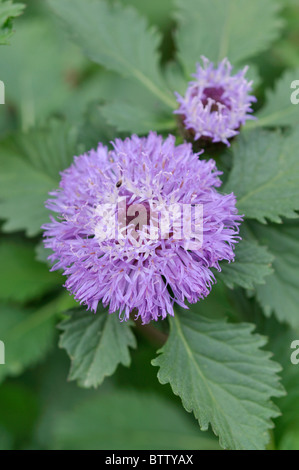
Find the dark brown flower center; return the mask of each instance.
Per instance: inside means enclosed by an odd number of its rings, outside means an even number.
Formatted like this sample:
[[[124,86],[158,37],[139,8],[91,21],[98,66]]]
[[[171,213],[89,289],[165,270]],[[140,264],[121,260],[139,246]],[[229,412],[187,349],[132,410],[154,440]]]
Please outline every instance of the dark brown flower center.
[[[229,107],[227,102],[226,101],[223,97],[225,91],[223,87],[208,87],[203,90],[203,93],[202,102],[204,106],[207,106],[209,98],[215,101],[211,108],[211,111],[218,111],[219,109],[218,103],[227,106],[225,107]]]

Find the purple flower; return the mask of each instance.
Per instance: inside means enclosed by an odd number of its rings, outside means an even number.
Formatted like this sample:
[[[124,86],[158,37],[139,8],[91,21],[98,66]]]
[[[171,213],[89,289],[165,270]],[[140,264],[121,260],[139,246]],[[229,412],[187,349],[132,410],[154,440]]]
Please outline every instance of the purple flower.
[[[206,58],[202,56],[203,66],[197,63],[197,70],[194,76],[195,80],[189,83],[185,96],[183,97],[176,93],[177,100],[180,105],[179,109],[174,112],[181,115],[183,120],[184,126],[191,131],[194,140],[202,139],[214,142],[222,142],[229,146],[229,140],[239,133],[240,126],[244,124],[247,119],[255,119],[250,114],[252,111],[251,104],[257,100],[254,96],[249,95],[252,89],[252,81],[248,82],[244,77],[249,67],[246,67],[235,75],[231,74],[233,68],[227,58],[220,62],[217,68]]]
[[[175,145],[175,138],[171,135],[165,140],[153,132],[143,139],[135,135],[122,141],[116,138],[110,151],[101,144],[94,150],[77,157],[72,165],[62,173],[60,189],[51,193],[52,198],[45,205],[59,215],[50,222],[44,226],[45,246],[54,252],[49,258],[56,263],[51,270],[62,269],[67,277],[65,286],[79,301],[95,312],[100,301],[112,312],[119,311],[120,318],[128,319],[131,312],[144,323],[174,314],[173,307],[174,302],[186,308],[185,299],[192,304],[207,296],[215,280],[211,267],[220,270],[219,260],[234,260],[234,245],[237,241],[241,217],[237,214],[235,194],[223,195],[216,190],[221,184],[215,162],[198,160],[198,154],[193,154],[191,144]],[[185,235],[177,236],[176,224],[182,221],[182,213],[169,216],[169,207],[202,207],[201,221],[201,242],[192,244],[190,240],[196,239],[195,229],[189,241]],[[135,225],[136,208],[142,208],[145,222]],[[167,223],[156,226],[154,222],[161,221],[163,215]],[[153,227],[154,237],[149,236],[149,229]],[[155,206],[158,210],[155,217],[152,213]],[[122,219],[122,224],[118,225],[118,219]]]

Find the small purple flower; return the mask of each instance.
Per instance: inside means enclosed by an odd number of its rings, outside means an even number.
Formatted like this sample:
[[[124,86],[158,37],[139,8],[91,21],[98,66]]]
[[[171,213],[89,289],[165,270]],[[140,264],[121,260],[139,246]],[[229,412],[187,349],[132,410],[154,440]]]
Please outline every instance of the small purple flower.
[[[67,277],[65,286],[79,301],[95,312],[99,302],[109,306],[109,313],[119,311],[119,317],[127,320],[131,312],[145,323],[174,314],[173,306],[175,302],[186,309],[185,300],[193,304],[208,295],[215,280],[211,267],[220,270],[219,260],[234,261],[234,245],[238,240],[239,225],[242,219],[237,213],[235,194],[223,195],[216,190],[221,184],[215,162],[199,160],[198,155],[193,153],[191,144],[175,145],[175,137],[170,136],[165,140],[152,131],[147,137],[141,138],[135,135],[124,140],[116,139],[110,151],[101,144],[94,150],[75,158],[74,163],[62,173],[60,188],[49,194],[53,197],[46,202],[47,207],[58,214],[57,218],[51,217],[51,223],[44,225],[45,246],[54,252],[49,258],[56,263],[51,270],[62,269]],[[175,217],[169,222],[166,235],[160,228],[154,238],[149,238],[149,229],[152,222],[147,219],[144,225],[134,226],[129,208],[142,206],[147,216],[154,202],[164,215],[172,204],[186,207],[199,205],[203,208],[202,219],[202,244],[191,249],[184,239],[175,236]],[[124,226],[115,231],[115,222],[122,212],[127,212]],[[120,200],[123,208],[119,209]]]
[[[202,56],[203,66],[197,63],[197,69],[194,75],[195,80],[189,83],[185,96],[183,97],[176,93],[177,100],[180,105],[179,109],[174,112],[181,115],[183,120],[184,126],[191,131],[194,140],[202,139],[212,141],[213,143],[222,142],[229,146],[229,140],[239,133],[240,126],[244,124],[247,119],[255,119],[249,114],[253,111],[250,104],[257,101],[255,97],[249,94],[252,89],[252,81],[248,82],[244,77],[249,67],[246,67],[235,75],[231,74],[233,68],[228,59],[223,59],[215,69],[213,62]]]

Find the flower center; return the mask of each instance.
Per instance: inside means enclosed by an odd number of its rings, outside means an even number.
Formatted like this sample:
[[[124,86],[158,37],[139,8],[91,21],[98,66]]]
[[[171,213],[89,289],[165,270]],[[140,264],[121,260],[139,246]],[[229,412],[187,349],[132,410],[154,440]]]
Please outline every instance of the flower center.
[[[205,107],[207,106],[209,98],[213,100],[214,102],[211,108],[211,111],[218,111],[219,109],[219,104],[221,104],[229,108],[228,104],[223,96],[225,91],[223,87],[206,87],[203,91],[202,102]]]

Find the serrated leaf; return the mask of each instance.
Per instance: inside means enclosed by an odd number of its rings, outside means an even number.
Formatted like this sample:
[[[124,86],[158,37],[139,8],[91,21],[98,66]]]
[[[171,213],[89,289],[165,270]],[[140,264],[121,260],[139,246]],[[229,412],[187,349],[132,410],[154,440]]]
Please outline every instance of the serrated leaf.
[[[254,223],[253,230],[255,235],[261,242],[267,244],[268,248],[275,258],[273,264],[274,271],[272,275],[266,278],[266,284],[256,287],[257,297],[266,315],[269,316],[274,312],[278,320],[282,322],[286,322],[294,327],[299,327],[299,313],[298,309],[299,301],[299,280],[298,276],[299,254],[299,223],[286,222],[281,226],[261,226]]]
[[[102,112],[104,117],[110,125],[115,126],[118,131],[123,131],[142,134],[148,133],[149,129],[155,131],[164,131],[174,129],[176,124],[175,119],[164,113],[160,113],[158,109],[142,106],[136,106],[129,103],[116,101],[102,106]]]
[[[299,105],[296,105],[291,102],[291,95],[296,90],[291,88],[291,85],[294,80],[299,79],[299,69],[296,70],[288,71],[279,79],[275,85],[273,90],[268,90],[266,94],[266,105],[257,114],[258,119],[246,124],[246,129],[251,129],[257,127],[293,126],[299,125]]]
[[[49,0],[49,4],[63,21],[75,41],[90,59],[126,77],[132,78],[142,85],[153,94],[155,98],[171,108],[176,106],[175,100],[167,88],[159,68],[159,56],[157,51],[160,41],[160,36],[154,28],[149,29],[145,20],[132,7],[125,7],[119,4],[112,4],[103,0],[87,0],[83,2],[79,0]]]
[[[45,123],[49,115],[55,113],[66,114],[73,120],[80,114],[80,110],[84,108],[88,97],[84,91],[77,82],[80,81],[83,67],[87,62],[76,46],[69,42],[47,18],[28,18],[19,25],[17,34],[11,39],[11,47],[0,49],[0,62],[6,65],[1,69],[1,78],[5,84],[6,102],[12,106],[23,130],[27,130],[35,126]],[[90,87],[94,92],[96,98],[95,87],[90,83]]]
[[[63,283],[60,275],[56,273],[50,273],[48,267],[35,259],[35,254],[34,249],[30,245],[18,243],[10,241],[0,241],[0,258],[1,262],[0,279],[0,300],[12,300],[22,302],[28,301],[47,292],[56,286]]]
[[[163,0],[163,2],[160,0],[143,1],[137,0],[120,0],[122,4],[130,5],[137,9],[142,15],[148,18],[150,24],[154,24],[159,26],[159,29],[164,30],[172,26],[172,19],[170,13],[173,9],[174,5],[174,0]]]
[[[295,130],[292,134],[286,137],[277,132],[257,131],[244,134],[233,147],[233,167],[225,187],[225,192],[234,192],[237,198],[237,205],[240,213],[244,213],[247,218],[253,218],[265,224],[266,219],[277,223],[281,222],[281,217],[292,218],[298,217],[295,210],[299,210],[299,160],[298,156],[299,136],[299,131]]]
[[[75,409],[63,414],[55,421],[54,438],[51,448],[58,449],[83,449],[87,450],[106,449],[157,449],[211,449],[218,450],[217,442],[212,438],[202,436],[183,411],[174,404],[158,395],[133,391],[112,391],[84,401]]]
[[[53,343],[55,332],[54,323],[56,311],[56,300],[53,303],[45,305],[40,309],[35,311],[31,309],[23,309],[7,304],[0,304],[0,336],[5,345],[5,364],[0,366],[0,382],[7,376],[16,376],[21,374],[27,367],[32,365],[43,359],[51,347]]]
[[[0,218],[6,220],[2,230],[9,232],[20,230],[25,230],[28,236],[39,234],[41,225],[49,220],[49,212],[44,205],[50,191],[57,188],[60,177],[59,172],[68,167],[77,151],[77,137],[74,129],[70,129],[60,122],[56,122],[47,129],[34,130],[26,134],[14,134],[1,142],[0,153],[0,164],[1,168],[0,179]]]
[[[84,142],[84,147],[88,150],[92,148],[97,148],[100,141],[104,145],[108,145],[115,137],[116,132],[115,128],[111,126],[106,122],[102,113],[102,106],[96,103],[91,103],[88,109],[83,118],[79,124],[78,129],[78,142]]]
[[[274,258],[269,252],[266,247],[258,245],[258,244],[252,241],[243,240],[236,246],[235,253],[235,262],[231,263],[226,263],[222,265],[222,270],[219,276],[225,282],[228,287],[233,288],[234,285],[240,286],[246,289],[253,289],[256,284],[265,284],[265,277],[270,275],[272,273],[271,264]]]
[[[173,62],[168,62],[165,66],[165,76],[168,84],[170,88],[173,92],[176,92],[182,95],[185,93],[187,84],[186,82],[186,78],[184,75],[182,68],[179,63],[172,61]]]
[[[166,345],[159,351],[160,355],[151,363],[159,367],[158,378],[162,384],[170,383],[174,393],[180,396],[186,411],[193,412],[202,430],[208,430],[209,423],[220,440],[220,445],[225,448],[236,449],[263,449],[268,441],[267,430],[272,427],[271,419],[277,416],[278,412],[270,400],[271,396],[279,396],[283,393],[277,376],[280,367],[269,359],[269,353],[260,349],[265,343],[265,338],[252,334],[253,324],[229,324],[221,320],[208,320],[189,311],[178,314],[171,320],[171,332]]]
[[[0,45],[7,44],[10,38],[13,33],[12,28],[12,19],[20,15],[25,7],[25,5],[20,3],[13,3],[12,0],[0,0]]]
[[[187,76],[195,72],[195,64],[200,61],[200,56],[204,55],[212,61],[217,62],[226,57],[235,65],[267,49],[271,43],[278,37],[282,24],[277,14],[280,8],[279,3],[274,0],[249,0],[176,0],[178,11],[177,15],[179,26],[177,33],[178,55]]]
[[[110,314],[105,310],[99,308],[96,314],[86,310],[85,308],[81,308],[66,313],[71,316],[60,324],[60,328],[63,332],[60,338],[60,347],[65,348],[71,359],[71,367],[69,377],[70,380],[77,380],[81,386],[87,387],[97,387],[103,382],[104,378],[113,374],[119,364],[130,366],[130,360],[129,347],[133,348],[136,347],[136,341],[129,324],[124,322],[121,322],[117,314]]]
[[[146,110],[149,105],[157,108],[157,113],[165,113],[165,109],[161,110],[157,101],[153,102],[153,95],[145,90],[143,86],[133,80],[126,79],[116,73],[105,70],[101,67],[96,67],[87,74],[85,69],[90,66],[89,60],[83,56],[79,48],[68,40],[64,32],[59,29],[50,21],[50,17],[30,18],[20,24],[17,35],[12,39],[12,47],[0,49],[0,60],[6,65],[1,70],[1,78],[6,86],[5,92],[7,103],[13,106],[22,128],[26,130],[36,125],[40,125],[46,121],[49,115],[65,115],[70,122],[76,123],[85,111],[89,110],[91,102],[99,102],[105,100],[124,100],[134,104],[141,104]],[[49,65],[49,57],[51,57],[51,64]],[[34,48],[35,54],[30,53]]]
[[[105,121],[115,128],[120,132],[141,133],[148,133],[149,129],[159,131],[169,130],[175,128],[175,120],[169,111],[165,112],[165,107],[155,100],[150,92],[148,92],[139,84],[132,79],[127,79],[120,76],[114,72],[102,71],[98,76],[93,78],[92,86],[96,89],[96,79],[98,83],[98,96],[101,100],[101,105],[98,105],[99,120],[96,129],[97,143],[99,140],[99,131],[105,130],[103,124]],[[89,106],[87,113],[89,114],[93,107]],[[89,82],[84,86],[89,90]],[[96,108],[92,113],[96,115]],[[109,140],[113,139],[115,132],[114,133]]]

